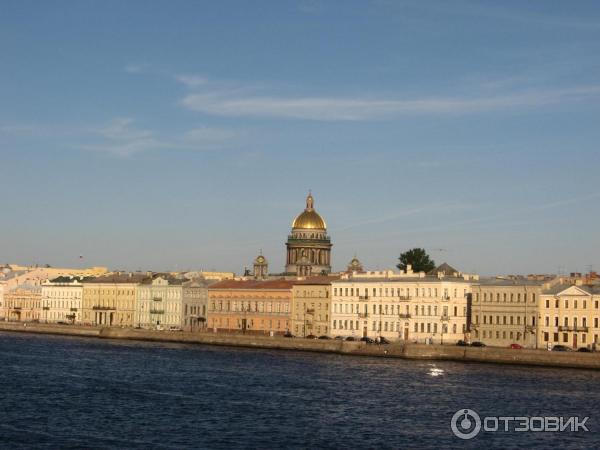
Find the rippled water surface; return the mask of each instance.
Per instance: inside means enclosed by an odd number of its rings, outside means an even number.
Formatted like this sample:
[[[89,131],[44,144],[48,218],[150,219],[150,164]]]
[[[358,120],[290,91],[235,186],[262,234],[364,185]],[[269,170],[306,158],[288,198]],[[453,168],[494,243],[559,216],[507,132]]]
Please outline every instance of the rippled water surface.
[[[421,362],[318,354],[187,345],[156,344],[0,333],[0,446],[4,448],[312,448],[446,448],[450,447],[541,448],[600,448],[600,376],[598,372],[442,362]],[[450,418],[460,408],[470,408],[485,416],[588,416],[589,433],[482,433],[471,441],[461,441],[450,431]]]

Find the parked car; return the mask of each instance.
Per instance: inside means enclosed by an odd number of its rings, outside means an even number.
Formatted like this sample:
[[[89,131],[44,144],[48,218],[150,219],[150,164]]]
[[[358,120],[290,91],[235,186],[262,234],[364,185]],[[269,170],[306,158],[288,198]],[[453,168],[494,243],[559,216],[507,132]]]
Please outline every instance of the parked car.
[[[170,326],[169,329],[169,331],[182,331],[182,329],[180,327],[176,326]]]
[[[342,336],[337,336],[333,339],[338,340],[344,340],[344,337]]]
[[[69,325],[69,323],[64,321],[58,321],[57,324],[62,325]]]
[[[381,336],[379,339],[379,343],[382,344],[390,344],[391,342],[387,339],[385,337]]]
[[[577,350],[579,352],[592,352],[592,350],[586,347],[582,347]]]
[[[319,336],[318,339],[323,340],[328,340],[332,339],[330,337],[326,335],[321,335],[323,336]]]
[[[375,343],[375,340],[369,337],[365,336],[360,339],[360,341],[366,342],[367,344],[371,344]]]
[[[568,352],[572,351],[572,349],[564,345],[555,345],[552,347],[552,351],[563,352]]]
[[[520,344],[516,343],[511,343],[513,344],[510,344],[509,348],[512,349],[521,349],[523,348]]]
[[[294,336],[290,331],[286,331],[283,336],[287,338],[293,338]]]
[[[459,346],[469,346],[469,345],[466,341],[462,340],[458,340],[460,341],[457,341],[456,345]]]
[[[354,337],[350,336],[348,337],[346,337],[345,340],[348,341],[356,341],[356,339]]]
[[[472,347],[486,347],[486,343],[485,345],[484,343],[479,341],[476,341],[471,344]]]
[[[310,334],[306,336],[306,339],[317,339],[317,336],[313,335],[314,334]]]

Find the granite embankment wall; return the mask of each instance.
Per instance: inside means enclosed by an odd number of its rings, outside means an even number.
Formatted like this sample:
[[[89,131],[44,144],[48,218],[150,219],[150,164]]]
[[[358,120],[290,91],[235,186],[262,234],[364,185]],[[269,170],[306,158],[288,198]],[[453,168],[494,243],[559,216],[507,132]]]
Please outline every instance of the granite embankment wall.
[[[590,369],[600,369],[600,353],[558,352],[549,352],[545,350],[517,350],[490,347],[482,348],[401,343],[386,345],[368,345],[362,342],[351,342],[336,340],[317,340],[249,335],[174,332],[113,328],[84,327],[65,325],[29,324],[25,327],[22,323],[0,323],[0,331],[52,334],[111,339],[124,339],[144,341],[167,342],[273,349],[307,351],[362,356],[397,358],[419,360],[439,360],[509,364]]]

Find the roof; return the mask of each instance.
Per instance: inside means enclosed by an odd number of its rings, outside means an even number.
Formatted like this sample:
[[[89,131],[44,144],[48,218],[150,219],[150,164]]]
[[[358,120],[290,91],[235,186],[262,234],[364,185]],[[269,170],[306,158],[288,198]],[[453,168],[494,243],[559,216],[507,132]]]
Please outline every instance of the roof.
[[[60,276],[49,281],[53,283],[67,283],[80,282],[78,283],[85,282],[86,280],[90,280],[94,278],[95,277],[87,276],[88,277],[82,276]]]
[[[90,278],[83,281],[83,283],[100,283],[113,284],[118,283],[127,284],[125,283],[134,284],[138,284],[143,282],[146,280],[150,280],[153,278],[146,273],[114,273],[112,274]]]
[[[473,283],[474,285],[491,286],[505,287],[516,286],[541,286],[548,283],[550,280],[531,280],[523,278],[521,279],[514,279],[492,278],[480,278],[479,280]]]
[[[569,288],[574,287],[579,289],[591,295],[600,295],[600,285],[577,285],[573,284],[561,283],[544,290],[542,294],[554,295],[558,294],[564,291]]]
[[[281,279],[269,280],[264,281],[258,280],[225,280],[213,284],[209,286],[209,290],[220,289],[237,289],[244,290],[248,289],[263,290],[273,289],[274,290],[284,290],[291,289],[293,285],[297,283],[296,281]]]
[[[445,262],[443,263],[437,267],[431,270],[426,274],[431,275],[436,275],[441,272],[442,273],[446,276],[450,276],[455,274],[459,274],[460,272]]]
[[[358,273],[350,278],[342,278],[338,280],[333,280],[337,283],[370,283],[368,282],[377,283],[416,283],[446,282],[467,283],[475,283],[478,281],[471,279],[467,280],[462,277],[446,277],[440,278],[436,276],[427,275],[423,277],[417,277],[407,276],[390,278],[388,277],[361,277],[361,273]]]

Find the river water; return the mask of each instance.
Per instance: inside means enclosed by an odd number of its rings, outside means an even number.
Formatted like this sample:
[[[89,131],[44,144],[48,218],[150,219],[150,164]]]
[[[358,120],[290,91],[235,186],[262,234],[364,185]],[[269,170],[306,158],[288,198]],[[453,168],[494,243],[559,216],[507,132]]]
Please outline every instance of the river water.
[[[218,449],[239,448],[460,448],[600,448],[600,372],[576,370],[443,362],[423,362],[310,353],[88,339],[4,333],[0,333],[0,448],[214,448]],[[586,426],[591,432],[481,432],[472,440],[460,440],[451,432],[450,421],[455,412],[468,407],[482,416],[589,416]]]

